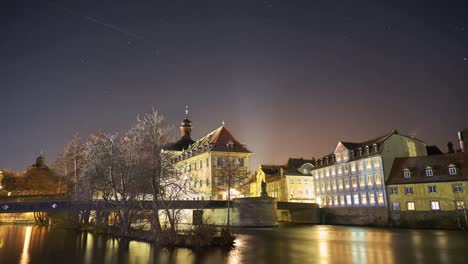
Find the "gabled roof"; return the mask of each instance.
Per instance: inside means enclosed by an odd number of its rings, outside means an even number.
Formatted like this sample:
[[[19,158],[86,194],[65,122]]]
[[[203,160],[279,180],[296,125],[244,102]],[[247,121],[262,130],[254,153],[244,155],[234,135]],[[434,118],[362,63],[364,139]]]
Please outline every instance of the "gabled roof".
[[[468,155],[461,152],[451,153],[438,155],[434,155],[414,157],[396,158],[394,161],[387,183],[388,185],[399,184],[426,183],[435,182],[468,181]],[[448,170],[449,166],[455,166],[457,169],[457,175],[450,175]],[[411,178],[404,178],[403,170],[408,169],[411,171]],[[426,176],[426,170],[430,166],[433,170],[433,176]]]
[[[282,165],[260,165],[260,170],[264,171],[265,177],[275,176],[276,175],[280,175],[281,173],[281,169],[285,169],[286,166]]]
[[[338,142],[337,146],[334,153],[331,153],[321,158],[321,160],[326,160],[328,157],[328,162],[323,162],[323,164],[317,163],[315,169],[325,167],[332,165],[336,162],[334,158],[336,150],[343,146],[347,149],[354,151],[354,156],[350,156],[349,161],[361,159],[365,157],[370,156],[381,153],[383,151],[384,143],[387,139],[394,135],[398,135],[422,142],[422,141],[413,137],[408,136],[399,134],[397,130],[392,130],[391,132],[383,136],[379,137],[373,139],[358,143],[342,141]],[[370,149],[369,154],[367,154],[365,150],[367,145]],[[358,155],[360,147],[362,150],[362,155]],[[374,150],[374,145],[377,145],[377,151]]]
[[[300,175],[304,176],[298,169],[304,165],[304,164],[309,163],[313,165],[315,165],[315,160],[306,160],[302,158],[289,158],[287,163],[286,166],[285,175]]]
[[[209,151],[233,152],[244,153],[253,153],[247,149],[245,145],[241,144],[231,133],[225,126],[222,126],[209,133],[205,136],[194,142],[190,144],[185,148],[181,149],[172,149],[168,148],[167,150],[171,150],[182,151],[182,155],[187,155],[191,156],[200,154]]]

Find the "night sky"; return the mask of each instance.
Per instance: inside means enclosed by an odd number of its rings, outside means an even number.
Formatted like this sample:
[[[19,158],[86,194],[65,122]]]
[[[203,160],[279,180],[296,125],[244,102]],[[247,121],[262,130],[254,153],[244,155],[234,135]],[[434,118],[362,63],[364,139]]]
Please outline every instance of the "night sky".
[[[164,114],[175,128],[174,135],[178,137],[178,126],[188,104],[195,139],[218,127],[224,119],[228,129],[253,152],[252,171],[261,163],[285,163],[288,157],[319,157],[333,151],[338,141],[362,141],[386,134],[393,129],[420,138],[428,144],[435,144],[445,151],[447,141],[456,141],[456,132],[468,127],[468,1],[329,1],[226,0],[108,1],[15,1],[1,1],[0,16],[0,107],[0,168],[25,169],[43,149],[49,162],[54,159],[68,139],[77,131],[84,137],[96,130],[123,132],[133,124],[138,113],[150,112],[153,107]]]

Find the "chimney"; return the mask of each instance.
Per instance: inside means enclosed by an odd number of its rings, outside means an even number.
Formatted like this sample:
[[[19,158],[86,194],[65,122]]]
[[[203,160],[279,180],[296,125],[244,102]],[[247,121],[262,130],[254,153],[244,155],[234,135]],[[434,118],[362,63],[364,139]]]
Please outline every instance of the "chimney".
[[[452,142],[449,142],[447,143],[448,153],[454,153],[453,143]]]
[[[468,139],[468,129],[464,129],[466,130],[460,131],[459,130],[458,135],[460,146],[461,152],[465,152],[468,148],[468,143],[467,145],[466,139]]]

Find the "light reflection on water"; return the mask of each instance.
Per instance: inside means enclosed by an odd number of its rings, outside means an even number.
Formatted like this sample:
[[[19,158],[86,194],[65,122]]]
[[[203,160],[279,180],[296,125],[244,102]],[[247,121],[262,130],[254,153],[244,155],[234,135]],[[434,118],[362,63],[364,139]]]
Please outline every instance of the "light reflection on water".
[[[357,263],[369,264],[382,263],[465,263],[467,257],[468,237],[466,232],[458,231],[404,230],[394,230],[371,228],[327,226],[292,226],[269,229],[258,229],[240,230],[234,250],[206,249],[194,251],[189,249],[160,249],[146,243],[133,241],[124,244],[115,239],[67,230],[40,228],[36,226],[22,226],[0,225],[0,263],[133,263],[208,263],[227,263],[231,264],[248,263]]]

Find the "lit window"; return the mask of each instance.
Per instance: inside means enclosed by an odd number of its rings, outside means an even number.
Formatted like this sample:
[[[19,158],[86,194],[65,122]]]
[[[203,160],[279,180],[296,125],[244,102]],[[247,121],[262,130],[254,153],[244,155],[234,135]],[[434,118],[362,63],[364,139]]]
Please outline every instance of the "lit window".
[[[379,167],[380,165],[380,159],[378,157],[374,157],[373,161],[374,163],[374,167]]]
[[[367,203],[367,197],[366,193],[362,193],[361,196],[361,204],[366,205]]]
[[[340,203],[343,207],[345,204],[345,200],[343,195],[341,195],[340,198]]]
[[[343,189],[343,184],[341,179],[338,179],[338,189]]]
[[[370,204],[375,204],[375,194],[372,192],[370,192],[369,195],[369,200]]]
[[[330,182],[328,181],[326,181],[325,185],[326,183],[326,190],[329,191],[330,189]]]
[[[383,194],[380,190],[378,193],[378,198],[377,196],[378,202],[381,206],[384,202]]]
[[[458,184],[453,184],[452,187],[454,193],[459,193],[463,192],[463,185],[460,183],[456,183]]]
[[[349,153],[345,152],[343,154],[343,159],[345,162],[348,158],[348,154]]]
[[[353,198],[354,200],[354,205],[359,205],[360,204],[359,201],[359,195],[358,194],[354,194]]]
[[[338,196],[334,196],[334,205],[336,206],[340,205],[338,203]]]
[[[332,190],[336,190],[336,181],[334,180],[332,180]]]
[[[457,173],[457,168],[453,165],[452,164],[449,168],[449,174],[452,175],[456,175]]]
[[[371,169],[372,168],[371,164],[371,160],[369,159],[366,160],[366,165],[367,169]]]
[[[349,179],[345,178],[347,179],[344,179],[345,188],[347,188],[345,189],[349,188]]]
[[[334,175],[336,174],[335,167],[332,167],[331,170],[331,174]]]
[[[381,183],[381,175],[380,174],[376,174],[375,177],[375,181],[376,185],[380,185]]]
[[[389,190],[390,194],[393,195],[397,195],[398,194],[398,190],[397,187],[390,187]]]
[[[400,203],[398,202],[393,202],[392,205],[392,210],[395,211],[400,211]]]
[[[318,183],[316,183],[315,186],[315,190],[320,191]]]
[[[409,169],[405,169],[403,172],[404,174],[404,178],[411,178],[411,171]]]
[[[351,195],[346,195],[346,201],[347,205],[352,205],[352,202]]]
[[[342,167],[340,166],[338,166],[338,175],[341,175],[342,173]]]
[[[350,165],[351,167],[351,171],[354,172],[356,171],[356,164],[355,163],[351,163]]]
[[[413,187],[405,187],[405,194],[413,194],[414,192],[413,191]]]
[[[431,201],[431,210],[440,210],[440,206],[439,201]]]
[[[457,210],[463,210],[467,207],[465,207],[465,202],[463,201],[455,201],[455,205]]]
[[[329,169],[327,167],[325,170],[326,177],[329,177],[330,175]]]
[[[367,178],[367,185],[369,186],[373,185],[373,179],[372,175],[368,175]]]
[[[356,188],[357,186],[357,181],[356,177],[352,177],[352,184],[353,188]]]
[[[359,183],[361,187],[364,187],[365,185],[365,177],[361,175],[359,178]]]
[[[431,193],[437,193],[437,189],[435,185],[430,185],[432,186],[428,186],[428,192]]]
[[[415,209],[415,203],[413,202],[407,202],[407,210],[410,211],[414,211]]]
[[[359,171],[362,171],[363,169],[363,161],[359,161],[358,164]]]
[[[426,170],[426,176],[433,176],[433,169],[431,168],[426,168],[425,172]]]
[[[297,184],[301,184],[301,179],[297,179]]]
[[[337,154],[336,157],[336,161],[339,162],[341,161],[341,154]]]

